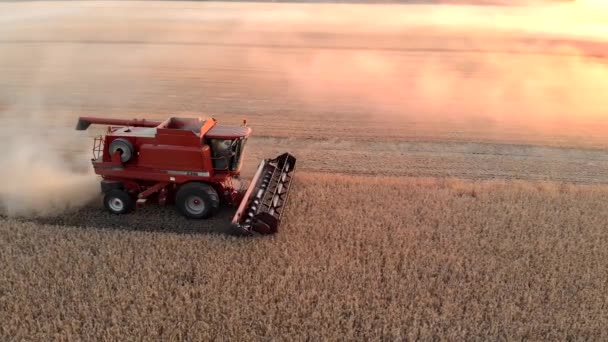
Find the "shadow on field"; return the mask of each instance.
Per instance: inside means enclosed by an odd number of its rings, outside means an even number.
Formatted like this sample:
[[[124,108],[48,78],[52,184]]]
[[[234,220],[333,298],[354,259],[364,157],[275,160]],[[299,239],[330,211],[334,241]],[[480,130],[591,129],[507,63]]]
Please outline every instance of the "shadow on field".
[[[100,199],[78,210],[51,217],[23,218],[19,220],[51,225],[87,228],[122,230],[149,232],[159,232],[183,234],[230,234],[230,222],[235,212],[235,208],[223,207],[212,218],[201,220],[188,219],[179,214],[174,206],[170,205],[163,207],[154,204],[150,204],[127,215],[115,215],[107,212],[103,207]]]

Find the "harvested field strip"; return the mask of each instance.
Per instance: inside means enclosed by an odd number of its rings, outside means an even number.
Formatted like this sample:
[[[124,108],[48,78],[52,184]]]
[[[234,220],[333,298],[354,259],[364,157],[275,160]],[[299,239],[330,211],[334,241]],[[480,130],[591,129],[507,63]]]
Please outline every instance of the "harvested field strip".
[[[151,209],[131,215],[127,221],[115,220],[95,206],[63,217],[34,222],[8,219],[0,220],[0,339],[79,337],[84,339],[125,336],[178,338],[247,340],[264,337],[281,337],[288,340],[363,339],[375,338],[514,339],[606,339],[608,292],[608,188],[517,182],[473,182],[453,180],[356,177],[299,172],[288,214],[289,220],[275,238],[240,239],[214,234],[191,234],[187,227],[192,223],[164,210]]]
[[[418,177],[447,177],[478,180],[507,179],[516,179],[532,181],[548,181],[584,184],[608,184],[608,151],[571,148],[567,149],[548,147],[517,145],[502,145],[471,143],[408,142],[360,141],[355,139],[319,138],[314,139],[262,137],[252,136],[247,144],[243,173],[244,178],[251,178],[261,160],[288,151],[298,157],[298,169],[315,172],[344,173],[349,174]],[[87,161],[91,156],[92,138],[84,137],[77,142],[51,151],[57,155],[61,155],[65,160],[81,162]],[[0,136],[0,143],[11,144],[10,139]]]
[[[399,176],[448,177],[472,179],[520,179],[538,181],[550,181],[592,184],[608,184],[608,152],[600,150],[568,149],[514,145],[500,145],[465,143],[368,142],[342,139],[297,139],[261,138],[253,137],[248,148],[246,166],[256,165],[258,160],[287,151],[291,152],[299,158],[299,168],[311,171]]]

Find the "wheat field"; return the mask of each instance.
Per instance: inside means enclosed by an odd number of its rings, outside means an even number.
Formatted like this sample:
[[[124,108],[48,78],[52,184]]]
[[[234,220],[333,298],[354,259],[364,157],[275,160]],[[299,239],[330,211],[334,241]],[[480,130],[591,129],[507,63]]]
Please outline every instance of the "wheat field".
[[[72,226],[8,219],[1,220],[0,235],[2,243],[0,283],[1,292],[2,339],[113,339],[124,335],[135,339],[208,340],[531,340],[606,339],[608,292],[608,211],[604,210],[608,197],[607,187],[572,186],[543,183],[357,177],[308,173],[298,175],[288,213],[289,219],[278,235],[270,238],[241,239],[199,230],[198,234],[187,229],[188,222],[176,220],[146,231],[147,222],[157,222],[155,215],[167,217],[167,212],[155,210],[135,214],[141,225],[108,226],[108,215],[95,206],[55,220],[70,220]]]
[[[431,340],[608,340],[608,125],[604,89],[608,88],[606,6],[592,0],[533,6],[432,5],[404,0],[405,5],[240,3],[236,2],[26,1],[0,3],[0,237],[0,341],[27,340],[223,340],[236,341]],[[89,174],[92,138],[101,131],[74,132],[77,116],[164,119],[168,116],[211,116],[226,124],[240,124],[245,117],[254,131],[247,144],[243,175],[248,180],[260,160],[288,151],[299,159],[286,217],[277,236],[238,238],[224,233],[235,208],[224,208],[210,220],[194,221],[179,216],[173,207],[146,206],[127,216],[114,216],[103,211],[96,177]]]

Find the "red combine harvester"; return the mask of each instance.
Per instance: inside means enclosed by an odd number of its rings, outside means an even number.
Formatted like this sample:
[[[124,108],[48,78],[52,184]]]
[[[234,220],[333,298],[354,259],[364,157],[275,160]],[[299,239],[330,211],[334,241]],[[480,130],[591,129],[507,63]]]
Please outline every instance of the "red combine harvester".
[[[111,119],[87,117],[80,117],[76,129],[85,130],[92,124],[109,125],[105,136],[95,137],[92,163],[96,173],[102,177],[101,188],[104,195],[104,206],[112,213],[125,214],[153,198],[161,205],[173,202],[182,214],[190,218],[207,218],[217,210],[222,202],[239,207],[232,221],[232,226],[236,231],[247,234],[271,234],[277,232],[283,215],[295,169],[296,158],[288,153],[261,162],[247,190],[236,189],[233,181],[239,177],[242,163],[245,144],[252,131],[244,121],[242,126],[218,125],[215,119],[187,118],[170,118],[164,121]]]

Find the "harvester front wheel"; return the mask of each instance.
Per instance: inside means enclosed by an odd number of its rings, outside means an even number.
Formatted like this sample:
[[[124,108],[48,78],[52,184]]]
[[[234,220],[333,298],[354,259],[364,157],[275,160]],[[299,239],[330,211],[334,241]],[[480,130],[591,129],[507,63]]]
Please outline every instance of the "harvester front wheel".
[[[181,186],[176,195],[176,205],[179,211],[186,217],[198,219],[207,218],[217,211],[220,204],[219,197],[215,189],[208,184],[195,182],[193,183],[188,183]]]
[[[110,212],[114,214],[124,214],[130,212],[134,206],[134,202],[130,195],[124,191],[119,189],[112,189],[105,194],[104,199],[104,205],[106,209]]]

